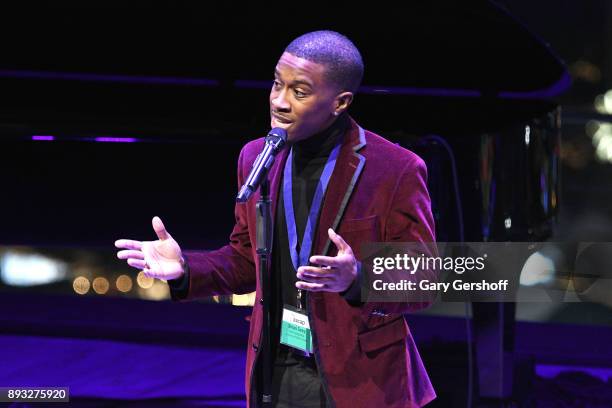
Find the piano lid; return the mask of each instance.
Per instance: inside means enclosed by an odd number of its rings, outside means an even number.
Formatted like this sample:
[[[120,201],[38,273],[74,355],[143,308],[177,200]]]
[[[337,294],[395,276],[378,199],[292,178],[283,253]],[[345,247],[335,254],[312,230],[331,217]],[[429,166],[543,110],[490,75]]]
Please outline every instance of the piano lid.
[[[14,40],[4,42],[0,68],[0,84],[4,97],[0,104],[0,123],[42,122],[71,123],[85,122],[151,124],[159,128],[164,120],[169,129],[177,123],[196,129],[239,125],[239,131],[267,126],[267,94],[278,58],[289,41],[302,33],[318,29],[333,29],[348,35],[362,51],[366,67],[364,83],[353,110],[374,128],[398,128],[406,111],[412,111],[417,129],[426,129],[432,116],[442,122],[456,121],[459,115],[471,123],[479,116],[496,123],[497,118],[489,113],[491,107],[503,117],[507,105],[518,106],[520,113],[511,117],[532,117],[550,109],[539,102],[548,101],[569,87],[569,77],[563,64],[550,48],[495,3],[483,0],[439,1],[405,2],[399,7],[380,2],[363,6],[338,4],[321,6],[317,10],[303,2],[294,7],[227,4],[214,6],[200,2],[181,2],[173,6],[127,6],[106,1],[90,3],[86,6],[45,6],[26,14],[3,12],[0,36]],[[393,125],[387,118],[395,114]],[[391,111],[381,107],[394,105]]]
[[[437,0],[392,6],[382,2],[360,6],[325,6],[316,14],[297,7],[293,9],[256,5],[199,6],[200,2],[183,2],[173,7],[126,7],[98,2],[91,6],[58,6],[39,9],[34,13],[13,15],[5,13],[0,32],[13,40],[4,43],[0,68],[4,77],[18,76],[17,71],[61,72],[210,79],[217,80],[255,80],[270,81],[274,65],[284,47],[297,35],[316,29],[332,29],[347,34],[362,51],[366,65],[365,85],[369,87],[436,89],[462,90],[493,94],[540,92],[539,96],[552,97],[563,89],[566,71],[562,63],[545,43],[531,33],[498,5],[484,0],[453,1]]]

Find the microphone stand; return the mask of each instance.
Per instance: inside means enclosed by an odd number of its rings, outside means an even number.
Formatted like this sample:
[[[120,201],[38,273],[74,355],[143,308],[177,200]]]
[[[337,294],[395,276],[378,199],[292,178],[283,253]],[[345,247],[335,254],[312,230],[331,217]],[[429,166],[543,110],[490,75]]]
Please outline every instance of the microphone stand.
[[[261,361],[262,395],[262,403],[264,408],[271,408],[272,404],[272,392],[271,388],[272,372],[270,313],[271,280],[270,271],[272,236],[271,202],[269,194],[269,180],[266,174],[260,186],[260,196],[256,204],[256,237],[257,245],[256,252],[258,256],[260,278],[263,306],[262,339]]]
[[[264,408],[271,408],[272,402],[272,371],[273,357],[271,351],[271,307],[270,303],[272,294],[271,281],[272,226],[271,205],[269,190],[269,181],[267,173],[272,165],[275,156],[283,147],[287,140],[287,132],[281,128],[273,128],[268,134],[265,139],[264,149],[256,159],[245,183],[241,188],[235,200],[240,203],[246,202],[254,191],[260,177],[263,177],[259,185],[260,196],[256,204],[256,250],[259,267],[259,281],[261,285],[261,302],[263,310],[262,335],[260,345],[261,364],[260,372],[262,383],[262,403]],[[257,344],[252,345],[257,352]]]

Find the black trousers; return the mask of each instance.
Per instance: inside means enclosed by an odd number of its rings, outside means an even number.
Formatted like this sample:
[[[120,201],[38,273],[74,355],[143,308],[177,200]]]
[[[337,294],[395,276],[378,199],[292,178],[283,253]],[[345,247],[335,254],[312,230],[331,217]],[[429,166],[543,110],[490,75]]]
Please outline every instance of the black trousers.
[[[288,347],[282,346],[273,368],[272,390],[273,400],[273,407],[280,408],[321,408],[329,406],[319,374],[314,356],[310,357],[305,357],[292,353]]]

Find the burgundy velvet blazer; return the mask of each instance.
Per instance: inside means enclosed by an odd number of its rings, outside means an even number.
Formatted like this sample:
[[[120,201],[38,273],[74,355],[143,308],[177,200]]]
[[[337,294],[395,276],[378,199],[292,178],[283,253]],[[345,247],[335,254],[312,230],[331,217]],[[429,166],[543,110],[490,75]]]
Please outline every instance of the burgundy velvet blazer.
[[[428,303],[364,303],[360,306],[351,306],[339,293],[319,292],[309,294],[310,325],[313,330],[315,354],[325,388],[335,406],[341,408],[420,407],[434,399],[435,393],[402,313],[426,307]],[[363,130],[352,120],[342,140],[342,146],[324,199],[313,245],[313,254],[335,255],[337,250],[326,234],[330,226],[345,239],[359,261],[361,244],[365,242],[434,242],[434,225],[426,183],[426,165],[417,155],[371,132]],[[235,225],[228,245],[211,252],[186,251],[184,255],[190,271],[189,288],[185,300],[221,294],[257,292],[257,300],[252,310],[246,367],[246,394],[250,407],[256,407],[251,388],[255,360],[258,353],[262,328],[261,290],[256,252],[256,194],[248,203],[235,205]],[[263,137],[244,145],[238,163],[238,186],[242,185],[263,145]],[[286,148],[277,158],[270,172],[272,215],[274,221],[282,172],[289,152]]]

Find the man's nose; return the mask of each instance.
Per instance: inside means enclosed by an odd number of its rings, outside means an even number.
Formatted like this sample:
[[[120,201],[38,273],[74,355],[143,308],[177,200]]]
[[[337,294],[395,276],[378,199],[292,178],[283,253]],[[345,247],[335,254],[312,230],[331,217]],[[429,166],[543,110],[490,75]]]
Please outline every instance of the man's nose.
[[[283,91],[278,92],[275,97],[274,96],[271,100],[272,107],[274,111],[282,112],[286,112],[290,111],[290,105],[286,97],[286,90],[281,90]]]

